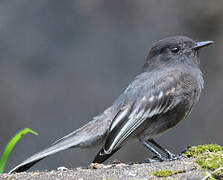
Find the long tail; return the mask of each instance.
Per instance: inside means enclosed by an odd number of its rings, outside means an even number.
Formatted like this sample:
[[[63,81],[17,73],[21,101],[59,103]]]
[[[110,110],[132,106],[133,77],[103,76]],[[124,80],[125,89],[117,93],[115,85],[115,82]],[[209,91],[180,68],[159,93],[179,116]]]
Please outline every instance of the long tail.
[[[10,171],[9,173],[20,172],[26,171],[27,170],[35,164],[44,158],[55,153],[72,147],[73,148],[84,148],[96,145],[102,143],[105,138],[106,134],[107,131],[111,122],[112,117],[108,118],[105,114],[101,114],[85,125],[79,129],[78,129],[70,134],[60,139],[54,143],[48,148],[32,156],[25,160]]]

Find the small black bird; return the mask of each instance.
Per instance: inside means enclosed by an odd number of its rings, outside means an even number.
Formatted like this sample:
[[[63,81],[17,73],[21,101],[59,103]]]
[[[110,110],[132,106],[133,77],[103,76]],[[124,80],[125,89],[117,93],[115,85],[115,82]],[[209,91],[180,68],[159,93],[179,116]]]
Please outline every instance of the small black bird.
[[[162,161],[169,159],[175,159],[178,157],[163,148],[157,143],[153,139],[161,135],[175,126],[182,120],[187,117],[199,99],[203,86],[203,80],[202,73],[199,68],[199,63],[198,52],[200,48],[210,45],[213,41],[196,42],[189,38],[184,36],[177,36],[163,39],[153,44],[143,68],[143,70],[125,90],[110,107],[87,124],[57,141],[48,148],[34,155],[27,159],[10,171],[10,173],[15,172],[21,172],[26,170],[42,159],[57,152],[70,148],[84,148],[103,143],[102,148],[96,156],[93,162],[102,163],[122,147],[125,143],[131,139],[140,141],[151,151],[156,154],[157,158]],[[167,158],[163,156],[148,143],[152,144],[167,154]]]

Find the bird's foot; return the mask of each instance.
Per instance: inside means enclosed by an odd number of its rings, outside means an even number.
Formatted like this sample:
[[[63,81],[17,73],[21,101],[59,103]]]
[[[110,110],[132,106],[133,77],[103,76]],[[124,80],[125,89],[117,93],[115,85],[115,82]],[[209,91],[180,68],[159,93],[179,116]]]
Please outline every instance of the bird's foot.
[[[147,158],[143,161],[146,163],[159,162],[167,161],[170,159],[163,156],[155,156],[152,158]]]
[[[172,161],[181,159],[183,156],[182,154],[177,154],[177,155],[170,153],[172,154],[168,155],[168,161]]]
[[[176,155],[172,153],[171,153],[167,155],[169,156],[167,157],[159,156],[155,156],[152,158],[147,158],[142,162],[148,163],[159,162],[172,161],[180,159],[184,156],[181,154]]]
[[[147,163],[160,162],[158,159],[148,158],[147,158],[143,160],[143,163]]]

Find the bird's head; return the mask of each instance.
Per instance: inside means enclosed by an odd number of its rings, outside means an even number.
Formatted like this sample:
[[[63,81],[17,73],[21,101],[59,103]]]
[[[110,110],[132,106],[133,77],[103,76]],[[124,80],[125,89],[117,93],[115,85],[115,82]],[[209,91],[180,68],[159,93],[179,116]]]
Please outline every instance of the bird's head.
[[[193,66],[197,66],[199,65],[199,61],[198,54],[200,48],[213,44],[213,41],[206,41],[196,42],[193,40],[187,37],[183,36],[175,36],[173,37],[168,37],[157,42],[153,44],[153,45],[150,51],[145,64],[144,65],[144,70],[151,70],[155,68],[161,68],[166,65],[168,64],[175,63],[175,64],[180,63],[188,64]]]

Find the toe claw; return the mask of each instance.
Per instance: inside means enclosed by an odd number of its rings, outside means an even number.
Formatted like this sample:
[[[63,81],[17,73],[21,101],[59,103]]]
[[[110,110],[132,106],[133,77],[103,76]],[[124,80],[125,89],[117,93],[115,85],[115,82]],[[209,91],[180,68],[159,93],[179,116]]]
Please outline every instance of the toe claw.
[[[177,160],[182,158],[184,156],[182,154],[176,155],[171,153],[168,157],[169,158],[167,158],[163,156],[155,156],[152,158],[147,158],[142,162],[148,163],[159,162],[168,161],[172,161]]]
[[[157,161],[159,160],[152,158],[146,158],[146,160],[145,158],[143,162],[148,163],[158,162]]]
[[[182,154],[176,154],[178,155],[172,154],[169,158],[170,161],[181,159],[183,156]]]

